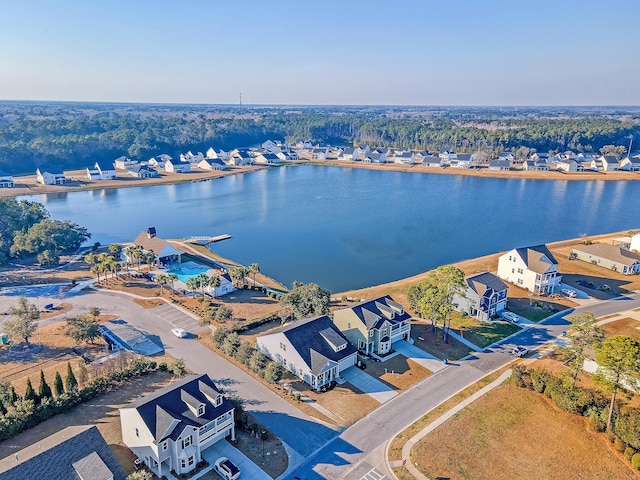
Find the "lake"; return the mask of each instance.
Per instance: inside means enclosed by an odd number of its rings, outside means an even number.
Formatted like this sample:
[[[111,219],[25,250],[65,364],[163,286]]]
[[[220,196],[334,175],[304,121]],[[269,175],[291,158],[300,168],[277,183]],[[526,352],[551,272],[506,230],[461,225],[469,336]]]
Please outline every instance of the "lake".
[[[314,282],[334,292],[388,282],[413,275],[440,265],[518,247],[595,234],[640,227],[640,181],[560,181],[487,178],[302,165],[276,168],[201,182],[20,197],[43,202],[54,218],[71,220],[89,229],[93,241],[104,243],[132,241],[141,230],[155,225],[161,238],[180,238],[196,235],[213,236],[228,233],[233,238],[211,246],[217,253],[245,264],[258,263],[263,272],[288,285],[295,281]]]

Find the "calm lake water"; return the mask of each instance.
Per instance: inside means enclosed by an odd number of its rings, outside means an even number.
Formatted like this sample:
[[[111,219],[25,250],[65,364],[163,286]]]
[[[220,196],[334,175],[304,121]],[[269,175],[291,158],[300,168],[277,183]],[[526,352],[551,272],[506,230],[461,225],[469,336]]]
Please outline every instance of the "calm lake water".
[[[388,282],[419,273],[439,265],[521,246],[640,227],[640,181],[553,181],[485,178],[315,166],[276,168],[202,182],[21,197],[43,202],[54,218],[69,219],[89,229],[93,241],[104,243],[129,241],[149,226],[155,226],[161,238],[179,238],[198,235],[230,234],[233,238],[214,245],[212,249],[224,256],[246,264],[258,262],[263,272],[290,286],[292,281],[315,282],[334,292]]]

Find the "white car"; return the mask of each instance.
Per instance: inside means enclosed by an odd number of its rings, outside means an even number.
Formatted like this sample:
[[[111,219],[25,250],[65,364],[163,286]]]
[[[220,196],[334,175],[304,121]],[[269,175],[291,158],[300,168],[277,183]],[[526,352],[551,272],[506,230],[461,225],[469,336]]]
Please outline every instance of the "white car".
[[[529,352],[528,348],[522,346],[516,346],[510,351],[511,355],[518,357],[522,357],[528,354]]]
[[[571,298],[575,298],[577,294],[576,293],[574,290],[570,289],[562,289],[561,292],[561,294],[567,297]]]
[[[240,471],[238,467],[231,461],[225,457],[219,457],[215,462],[214,467],[216,471],[223,479],[228,480],[234,480],[238,479],[240,475]]]
[[[180,328],[173,328],[171,331],[173,335],[174,335],[179,338],[184,338],[188,336],[188,334],[184,329]]]
[[[512,312],[508,311],[503,311],[501,314],[502,318],[506,320],[514,323],[518,323],[519,319],[520,319],[519,316]]]

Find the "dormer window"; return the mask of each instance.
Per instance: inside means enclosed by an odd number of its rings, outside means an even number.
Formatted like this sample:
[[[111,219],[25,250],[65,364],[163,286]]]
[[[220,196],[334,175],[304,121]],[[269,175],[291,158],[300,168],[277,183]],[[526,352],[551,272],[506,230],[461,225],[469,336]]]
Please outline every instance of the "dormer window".
[[[222,395],[218,395],[216,398],[215,405],[217,407],[221,405],[222,405],[223,399]]]
[[[198,410],[197,415],[199,417],[205,414],[205,404],[201,404],[198,406]]]

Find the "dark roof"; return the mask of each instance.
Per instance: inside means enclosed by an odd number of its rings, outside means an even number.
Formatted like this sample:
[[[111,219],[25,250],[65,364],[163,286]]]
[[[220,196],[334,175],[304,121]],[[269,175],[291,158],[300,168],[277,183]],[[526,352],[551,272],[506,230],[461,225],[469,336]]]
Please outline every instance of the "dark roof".
[[[320,373],[329,361],[338,362],[346,358],[356,352],[355,347],[350,344],[328,316],[324,315],[295,323],[276,332],[284,334],[314,375]],[[334,348],[346,345],[343,349],[336,352]]]
[[[491,166],[504,167],[510,167],[510,163],[509,160],[505,159],[491,159],[489,162],[490,167]]]
[[[540,260],[544,254],[553,264],[558,265],[557,261],[545,244],[534,246],[521,248],[517,248],[516,251],[523,260],[529,269],[537,273],[541,274],[546,272],[550,265],[547,263]]]
[[[469,287],[476,292],[479,296],[483,296],[487,289],[490,289],[496,292],[504,291],[508,289],[507,285],[494,274],[488,272],[484,272],[476,275],[470,276],[465,279]]]
[[[353,154],[355,150],[354,148],[350,147],[345,147],[343,150],[343,154]]]
[[[136,409],[157,443],[169,437],[175,440],[179,437],[185,426],[189,425],[199,428],[234,408],[230,401],[223,397],[221,405],[216,407],[208,397],[212,397],[212,393],[221,394],[207,374],[191,375],[149,395],[141,397],[122,409]],[[205,413],[199,417],[190,410],[188,405],[193,406],[197,404],[205,404]]]
[[[360,319],[366,325],[367,329],[380,328],[383,322],[388,321],[392,325],[411,318],[411,316],[405,311],[403,306],[394,301],[388,294],[374,299],[366,300],[349,307]],[[392,320],[385,314],[392,311],[396,313]],[[398,313],[402,310],[402,314]]]
[[[423,158],[423,164],[426,163],[439,163],[443,160],[440,157],[431,155],[425,155]]]
[[[2,170],[0,170],[0,177],[1,177],[12,176],[6,172]]]
[[[102,171],[114,170],[114,169],[113,165],[109,165],[102,162],[95,162],[95,167]]]
[[[135,164],[128,167],[127,166],[127,170],[132,172],[139,173],[139,172],[144,171],[155,172],[155,171],[144,165],[139,164]]]
[[[1,480],[50,479],[81,480],[106,480],[113,475],[114,480],[125,480],[125,473],[98,430],[96,426],[72,426],[64,429],[1,460],[0,461],[0,476]]]
[[[460,161],[471,161],[472,157],[473,154],[469,153],[461,153],[457,154],[457,159]]]

